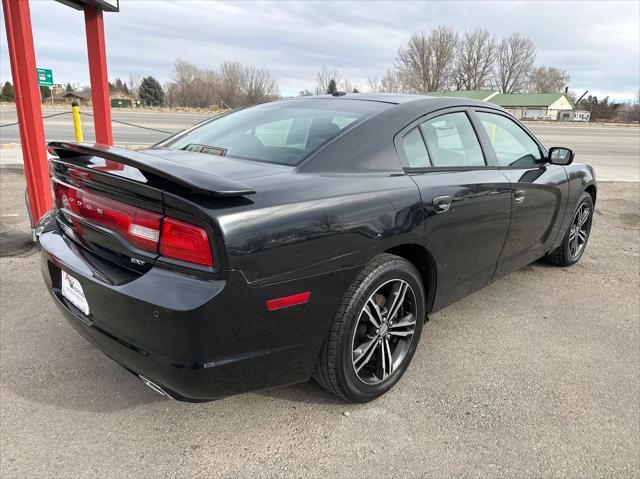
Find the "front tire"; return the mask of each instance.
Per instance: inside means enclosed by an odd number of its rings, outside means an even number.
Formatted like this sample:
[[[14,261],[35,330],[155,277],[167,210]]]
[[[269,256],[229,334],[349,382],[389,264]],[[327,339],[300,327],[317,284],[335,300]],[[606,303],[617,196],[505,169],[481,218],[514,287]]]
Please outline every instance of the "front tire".
[[[584,192],[581,197],[575,210],[573,216],[571,223],[561,245],[545,257],[550,263],[561,266],[570,266],[578,262],[585,251],[591,230],[594,208],[593,199],[589,193]]]
[[[373,259],[362,271],[347,291],[335,315],[330,332],[323,345],[313,373],[314,379],[327,390],[350,402],[368,402],[384,394],[400,379],[410,363],[420,338],[425,316],[425,303],[424,290],[420,274],[410,262],[396,255],[384,254]]]

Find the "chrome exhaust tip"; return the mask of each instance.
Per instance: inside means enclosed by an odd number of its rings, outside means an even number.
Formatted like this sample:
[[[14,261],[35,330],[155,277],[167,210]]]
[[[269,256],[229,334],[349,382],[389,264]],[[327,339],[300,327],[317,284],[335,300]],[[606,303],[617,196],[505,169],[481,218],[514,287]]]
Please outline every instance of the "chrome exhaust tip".
[[[152,381],[139,374],[138,373],[138,378],[148,387],[155,392],[166,398],[170,399],[174,399],[171,395],[160,386],[155,383]]]

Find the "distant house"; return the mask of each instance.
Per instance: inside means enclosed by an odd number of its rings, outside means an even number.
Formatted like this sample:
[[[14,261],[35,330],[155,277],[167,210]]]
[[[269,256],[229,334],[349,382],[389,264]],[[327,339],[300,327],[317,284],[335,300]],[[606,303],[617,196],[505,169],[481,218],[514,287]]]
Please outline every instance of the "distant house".
[[[88,106],[91,104],[91,100],[90,95],[80,92],[69,92],[65,91],[58,94],[53,94],[53,102],[60,105],[69,104],[76,100],[80,105],[84,106]]]
[[[119,90],[115,90],[110,92],[110,101],[111,107],[116,108],[128,108],[137,107],[141,105],[141,100],[137,99],[131,95],[127,93],[123,92]]]
[[[559,120],[564,121],[586,122],[590,122],[590,111],[582,110],[576,110],[572,111],[561,111]]]
[[[500,93],[496,90],[478,90],[472,91],[460,90],[458,91],[447,91],[427,92],[426,95],[431,96],[444,97],[467,98],[483,101],[488,101]]]
[[[483,101],[487,101],[503,107],[519,119],[526,120],[542,120],[589,121],[589,113],[582,111],[574,111],[574,106],[564,93],[552,93],[548,94],[526,93],[501,94],[496,90],[478,90],[474,91],[442,91],[425,93],[430,96],[466,98]]]
[[[514,115],[516,118],[524,120],[556,120],[565,119],[572,120],[572,114],[574,107],[572,103],[564,93],[547,93],[543,94],[531,93],[517,93],[513,94],[497,94],[488,101],[504,108]]]

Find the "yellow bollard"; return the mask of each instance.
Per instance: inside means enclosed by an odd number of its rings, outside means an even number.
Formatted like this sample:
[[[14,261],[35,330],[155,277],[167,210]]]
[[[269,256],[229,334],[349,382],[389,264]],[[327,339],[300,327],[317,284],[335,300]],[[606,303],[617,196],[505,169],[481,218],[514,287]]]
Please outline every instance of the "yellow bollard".
[[[72,112],[76,142],[83,142],[83,134],[81,118],[80,113],[80,106],[75,100],[72,104]]]

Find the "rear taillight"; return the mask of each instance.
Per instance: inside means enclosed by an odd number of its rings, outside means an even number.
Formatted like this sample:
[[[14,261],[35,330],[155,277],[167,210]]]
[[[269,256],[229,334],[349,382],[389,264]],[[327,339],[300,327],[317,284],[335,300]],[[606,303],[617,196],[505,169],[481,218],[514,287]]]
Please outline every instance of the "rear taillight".
[[[207,233],[203,228],[169,217],[165,217],[163,221],[162,228],[160,246],[160,254],[167,257],[191,263],[212,267],[213,265],[213,259],[211,253],[211,247]]]
[[[158,249],[158,245],[162,215],[142,209],[64,184],[55,181],[53,185],[56,207],[65,208],[82,219],[115,232],[133,246],[148,252],[156,254]]]
[[[66,209],[81,219],[115,232],[131,245],[152,254],[159,254],[169,258],[213,268],[213,260],[209,238],[206,230],[198,226],[101,196],[54,180],[52,186],[56,207],[60,209]]]

